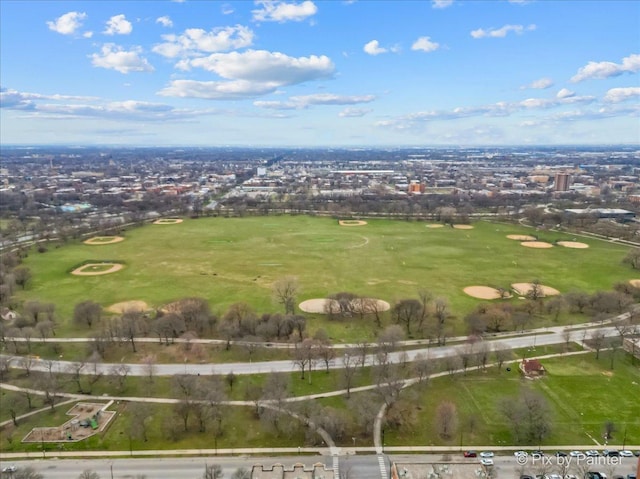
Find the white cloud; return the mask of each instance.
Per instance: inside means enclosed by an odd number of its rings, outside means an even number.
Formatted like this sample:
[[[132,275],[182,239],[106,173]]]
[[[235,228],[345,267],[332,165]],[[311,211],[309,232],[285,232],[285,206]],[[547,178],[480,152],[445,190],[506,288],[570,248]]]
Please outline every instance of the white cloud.
[[[102,46],[100,53],[96,53],[91,55],[92,62],[93,66],[108,69],[112,69],[124,74],[132,72],[150,72],[155,69],[150,65],[146,59],[141,56],[142,51],[139,47],[135,47],[128,51],[124,50],[121,46],[109,43]]]
[[[545,89],[550,88],[554,84],[552,80],[549,78],[544,77],[539,79],[535,80],[529,84],[522,87],[522,89]]]
[[[364,103],[368,103],[376,99],[374,95],[353,95],[349,96],[326,93],[317,94],[294,96],[285,101],[255,101],[253,105],[263,108],[281,110],[291,110],[304,109],[314,105],[348,105]]]
[[[575,83],[589,79],[603,79],[615,76],[618,76],[624,73],[632,73],[640,70],[640,54],[632,54],[622,59],[622,64],[617,64],[613,62],[588,62],[588,64],[578,70],[577,74],[572,77],[571,81]]]
[[[51,30],[64,35],[73,35],[82,25],[82,21],[87,17],[86,13],[73,11],[62,15],[53,21],[48,21],[47,24],[50,30]]]
[[[471,36],[476,39],[487,38],[487,37],[494,38],[504,38],[509,32],[513,32],[520,35],[526,31],[532,31],[536,29],[536,25],[532,24],[528,26],[518,25],[509,25],[509,24],[497,29],[490,29],[486,30],[481,28],[470,32]]]
[[[267,22],[271,21],[283,23],[289,21],[301,21],[317,13],[317,7],[312,1],[308,0],[298,3],[288,3],[283,1],[271,0],[259,0],[254,3],[262,8],[252,11],[254,21],[263,21]]]
[[[158,93],[167,96],[192,97],[211,99],[231,99],[250,98],[274,92],[281,87],[329,77],[334,73],[334,65],[327,56],[314,56],[293,58],[278,52],[259,51],[250,50],[246,52],[217,53],[206,57],[184,60],[179,64],[184,68],[197,67],[216,74],[229,81],[215,81],[205,82],[186,80],[176,80]]]
[[[85,38],[92,38],[93,34],[93,32],[91,31],[87,31],[82,34],[82,36]]]
[[[230,4],[226,4],[226,3],[221,6],[221,13],[224,15],[228,15],[234,13],[234,9]]]
[[[168,16],[161,16],[163,17],[159,17],[156,19],[156,23],[158,23],[165,27],[169,27],[168,28],[173,26],[173,23],[170,17]]]
[[[371,112],[373,110],[369,109],[364,109],[347,107],[345,109],[338,113],[338,116],[342,118],[361,117]]]
[[[389,52],[388,51],[388,49],[380,47],[378,40],[371,40],[371,41],[364,45],[363,49],[367,54],[372,55],[377,55],[385,53]]]
[[[103,33],[107,35],[129,35],[132,31],[132,24],[126,19],[124,14],[120,14],[111,17],[106,24],[106,28]]]
[[[433,42],[429,39],[431,38],[426,36],[425,37],[421,37],[416,40],[413,44],[411,48],[412,50],[417,51],[431,52],[436,50],[440,47],[439,43]]]
[[[608,90],[604,98],[604,101],[612,103],[617,103],[631,99],[636,99],[634,98],[640,97],[640,87],[623,87],[619,88],[613,88]]]
[[[46,95],[37,93],[19,92],[15,90],[3,90],[0,94],[2,108],[22,111],[33,116],[54,118],[83,117],[116,120],[133,120],[156,121],[175,120],[215,113],[213,110],[191,110],[177,109],[168,105],[132,100],[112,102],[95,97],[64,95]]]
[[[575,96],[575,92],[572,91],[565,88],[561,88],[556,95],[557,98],[562,99],[573,97]]]
[[[432,0],[432,8],[441,9],[446,8],[452,5],[453,4],[453,0]]]
[[[162,96],[166,96],[186,98],[194,98],[218,100],[228,100],[252,98],[272,92],[279,87],[273,83],[260,83],[243,80],[239,80],[223,82],[212,81],[204,82],[192,80],[173,80],[169,86],[159,91],[158,94]]]
[[[227,79],[239,79],[258,82],[269,82],[281,85],[288,85],[321,78],[328,78],[333,74],[334,66],[330,59],[326,56],[292,57],[282,53],[262,50],[249,50],[245,52],[215,53],[206,57],[188,60],[189,65],[207,70]]]
[[[161,35],[165,42],[154,46],[152,50],[156,53],[169,58],[175,58],[181,56],[187,56],[202,52],[207,53],[219,52],[248,47],[253,43],[254,35],[253,30],[241,25],[237,25],[213,29],[208,32],[202,29],[195,28],[187,29],[180,35]]]

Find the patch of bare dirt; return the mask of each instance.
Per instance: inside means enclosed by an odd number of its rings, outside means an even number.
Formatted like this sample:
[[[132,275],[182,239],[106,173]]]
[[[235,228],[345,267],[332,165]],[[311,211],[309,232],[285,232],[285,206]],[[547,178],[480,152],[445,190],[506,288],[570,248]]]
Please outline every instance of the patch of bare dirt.
[[[520,243],[521,245],[526,247],[538,249],[546,249],[551,248],[554,246],[551,244],[546,242],[538,241],[524,241]]]
[[[589,248],[589,245],[581,242],[567,241],[558,241],[557,244],[564,247],[571,248],[580,249],[584,249]]]
[[[510,234],[511,235],[507,235],[507,238],[512,240],[521,241],[535,241],[536,237],[528,235]]]
[[[504,297],[510,297],[511,295],[505,296],[501,295],[501,291],[495,288],[490,287],[486,286],[469,286],[462,289],[466,294],[472,297],[480,299],[489,300],[500,299]]]
[[[330,310],[338,311],[339,307],[337,301],[326,298],[317,298],[304,301],[298,305],[303,312],[321,314],[325,314]],[[369,312],[369,301],[375,298],[358,298],[353,301],[354,308],[354,312]],[[390,304],[384,300],[375,299],[376,303],[374,309],[379,312],[390,310]]]
[[[456,225],[453,225],[453,228],[458,229],[465,230],[469,230],[475,228],[471,225],[460,224]]]
[[[128,311],[137,311],[141,312],[146,311],[150,309],[149,305],[145,302],[140,300],[132,300],[128,301],[116,303],[106,308],[107,311],[112,312],[118,314],[122,314]]]
[[[367,224],[367,222],[366,221],[358,220],[339,220],[339,225],[342,226],[362,226]]]
[[[516,293],[521,296],[525,296],[533,289],[534,285],[533,283],[515,283],[510,285]],[[559,295],[560,293],[557,289],[544,285],[537,285],[542,291],[542,295],[545,296]]]

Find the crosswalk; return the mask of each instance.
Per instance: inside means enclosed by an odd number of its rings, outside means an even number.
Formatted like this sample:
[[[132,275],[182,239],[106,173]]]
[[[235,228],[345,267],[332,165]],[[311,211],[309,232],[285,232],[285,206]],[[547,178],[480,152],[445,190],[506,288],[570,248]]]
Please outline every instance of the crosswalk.
[[[333,463],[334,479],[340,479],[339,466],[339,456],[334,454],[332,457],[333,461]]]
[[[386,479],[388,478],[386,468],[386,461],[384,455],[380,454],[377,455],[378,462],[380,469],[381,477],[382,479]]]

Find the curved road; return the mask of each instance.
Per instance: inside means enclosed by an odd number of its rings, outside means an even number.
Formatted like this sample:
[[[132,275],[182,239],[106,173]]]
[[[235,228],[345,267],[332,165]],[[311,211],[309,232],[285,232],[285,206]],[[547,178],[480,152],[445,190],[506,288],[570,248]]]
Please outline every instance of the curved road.
[[[278,361],[193,364],[189,363],[153,364],[153,376],[169,376],[182,374],[215,375],[221,375],[231,373],[242,375],[276,372],[291,372],[298,369],[294,360],[276,360]],[[506,349],[533,348],[544,345],[559,344],[566,342],[564,335],[566,327],[556,327],[536,330],[529,332],[526,336],[486,339],[486,343],[498,343]],[[418,355],[432,359],[442,358],[456,355],[467,344],[462,344],[425,348],[421,348],[405,351],[390,353],[389,358],[390,362],[396,363],[408,361],[415,361]],[[34,359],[31,369],[38,371],[46,371],[63,372],[80,363],[69,361]],[[88,374],[99,373],[108,374],[115,363],[97,363],[95,371],[93,363],[89,366],[86,362],[81,373]],[[149,376],[149,365],[129,363],[130,375],[137,376]],[[571,329],[572,333],[571,342],[578,342],[582,341],[586,325]],[[607,337],[619,335],[615,327],[608,326],[599,328]],[[1,355],[11,359],[12,367],[20,368],[20,356]],[[331,361],[329,365],[330,369],[342,369],[342,360],[338,358]],[[368,354],[364,365],[375,365],[376,354]],[[616,319],[626,316],[622,315]]]

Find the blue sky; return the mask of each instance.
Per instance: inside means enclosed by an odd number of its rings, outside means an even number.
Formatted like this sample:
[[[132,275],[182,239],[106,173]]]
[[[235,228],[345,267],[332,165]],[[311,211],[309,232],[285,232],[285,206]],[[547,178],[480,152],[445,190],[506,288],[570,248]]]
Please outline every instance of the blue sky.
[[[59,1],[1,0],[0,5],[0,143],[5,144],[240,146],[385,146],[607,144],[640,143],[640,1],[467,0],[247,1]]]

